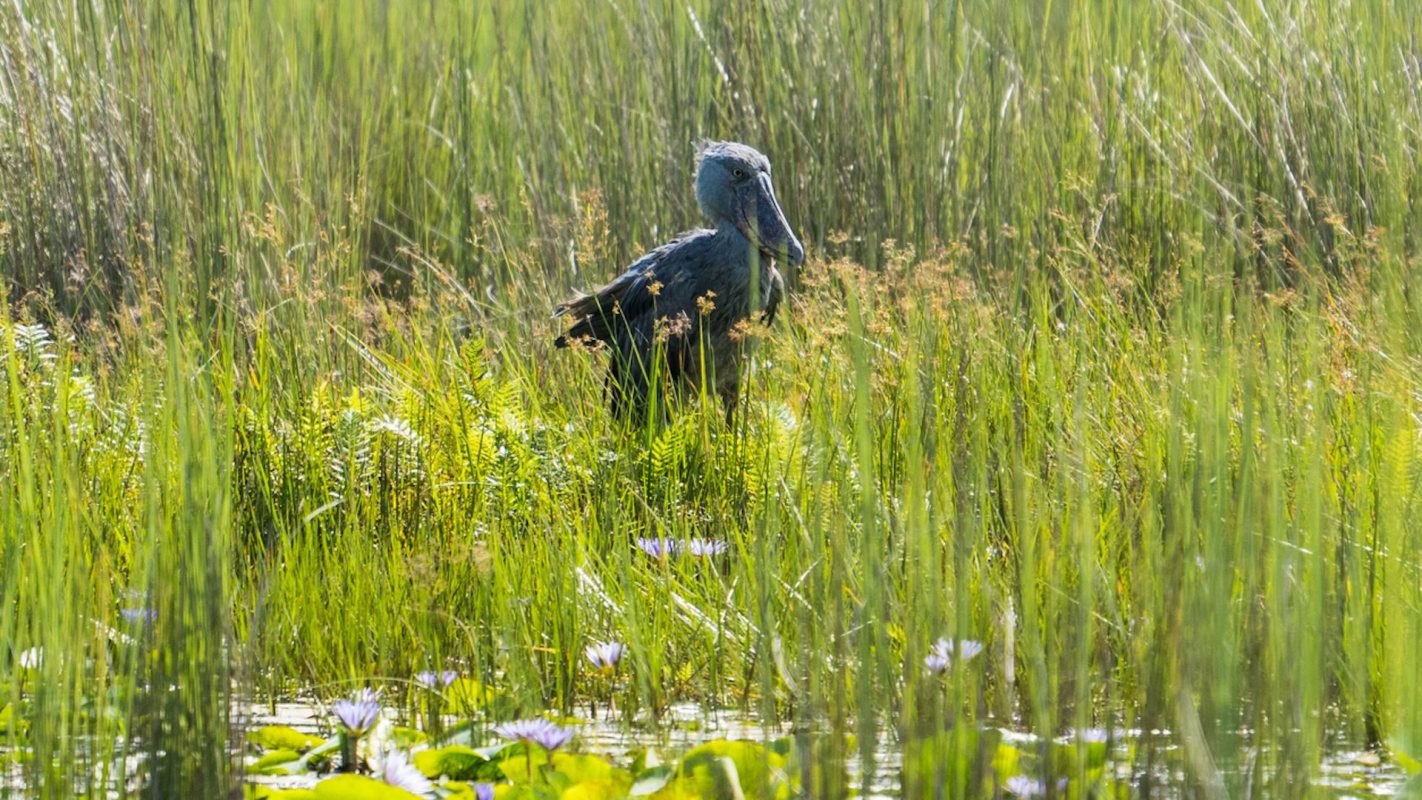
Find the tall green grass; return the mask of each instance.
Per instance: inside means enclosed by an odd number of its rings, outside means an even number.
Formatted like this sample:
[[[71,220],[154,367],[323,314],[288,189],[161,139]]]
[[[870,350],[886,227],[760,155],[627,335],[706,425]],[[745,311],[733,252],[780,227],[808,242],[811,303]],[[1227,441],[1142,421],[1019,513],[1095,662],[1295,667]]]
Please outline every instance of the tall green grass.
[[[298,694],[328,699],[356,682],[451,665],[503,689],[507,710],[581,712],[596,690],[579,659],[591,638],[631,644],[626,718],[656,720],[678,701],[743,709],[765,722],[833,732],[802,778],[809,797],[847,796],[837,763],[878,760],[881,730],[903,754],[905,797],[970,796],[977,722],[1049,735],[1090,727],[1131,729],[1127,785],[1138,794],[1311,796],[1326,752],[1384,745],[1419,757],[1422,584],[1419,580],[1419,312],[1416,295],[1422,22],[1410,2],[890,3],[122,3],[0,5],[0,272],[5,278],[0,466],[0,651],[20,795],[217,796],[236,784],[243,704]],[[782,324],[764,334],[736,426],[697,406],[652,429],[621,425],[602,409],[598,357],[551,351],[551,305],[697,220],[689,185],[693,140],[741,138],[771,154],[783,205],[812,251]],[[632,541],[656,536],[724,538],[731,553],[714,562],[649,563]],[[985,654],[941,680],[922,661],[939,636],[982,640]],[[124,608],[152,609],[152,623],[125,621]]]

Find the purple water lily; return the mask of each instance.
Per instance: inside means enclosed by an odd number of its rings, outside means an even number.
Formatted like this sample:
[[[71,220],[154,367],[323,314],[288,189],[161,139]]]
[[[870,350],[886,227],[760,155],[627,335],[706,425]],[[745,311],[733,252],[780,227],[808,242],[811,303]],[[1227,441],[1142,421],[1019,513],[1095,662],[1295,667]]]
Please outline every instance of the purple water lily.
[[[567,744],[574,736],[573,732],[542,718],[531,718],[497,725],[492,729],[496,734],[506,739],[536,744],[551,753]]]
[[[1032,798],[1042,797],[1046,795],[1047,784],[1043,781],[1033,779],[1022,775],[1018,775],[1007,779],[1003,785],[1004,790],[1020,800],[1028,800]],[[1058,794],[1064,793],[1067,787],[1068,782],[1067,778],[1061,778],[1056,783],[1055,787]]]
[[[982,652],[984,648],[983,643],[973,640],[959,640],[957,643],[957,656],[960,660],[965,661],[971,660]]]
[[[932,645],[929,655],[924,658],[925,667],[934,674],[944,674],[951,668],[955,657],[961,662],[968,661],[980,654],[983,649],[982,643],[974,640],[952,640],[945,638],[941,638]]]
[[[924,664],[928,671],[934,674],[943,674],[947,672],[951,666],[951,656],[934,651],[924,658]]]
[[[648,537],[640,537],[635,540],[635,545],[646,554],[654,559],[673,558],[679,554],[679,543],[673,540]]]
[[[598,669],[605,672],[614,671],[627,650],[625,644],[614,641],[609,642],[592,644],[585,648],[586,657]]]
[[[456,671],[446,670],[441,672],[429,671],[423,671],[415,674],[412,679],[424,688],[434,691],[448,688],[460,677]]]
[[[120,614],[126,622],[132,625],[140,625],[152,623],[156,620],[157,614],[156,610],[149,608],[125,608],[120,610]]]
[[[1005,791],[1015,797],[1024,799],[1037,797],[1045,794],[1045,784],[1041,781],[1030,778],[1026,776],[1018,775],[1007,779],[1004,784]]]
[[[366,732],[377,720],[381,711],[378,692],[364,687],[351,698],[340,700],[333,704],[332,712],[351,735],[359,736]]]
[[[494,800],[495,794],[494,785],[489,783],[481,783],[472,783],[472,788],[475,794],[476,800]]]

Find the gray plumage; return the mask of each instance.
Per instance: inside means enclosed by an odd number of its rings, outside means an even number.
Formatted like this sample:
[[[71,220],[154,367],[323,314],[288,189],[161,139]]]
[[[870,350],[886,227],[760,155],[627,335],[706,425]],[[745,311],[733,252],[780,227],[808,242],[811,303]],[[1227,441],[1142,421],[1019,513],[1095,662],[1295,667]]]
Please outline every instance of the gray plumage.
[[[554,344],[564,348],[572,342],[603,343],[611,349],[608,383],[609,400],[615,413],[645,412],[653,373],[686,387],[705,385],[720,396],[729,415],[738,401],[741,346],[735,329],[758,308],[764,321],[773,321],[784,292],[784,281],[774,262],[779,257],[799,266],[805,254],[775,199],[768,158],[749,146],[728,142],[704,143],[697,155],[695,190],[699,208],[714,227],[686,232],[634,262],[624,273],[591,294],[580,294],[557,308],[555,316],[570,316],[575,322]],[[760,296],[752,303],[752,286],[758,286]],[[660,364],[652,364],[654,354],[661,354]]]

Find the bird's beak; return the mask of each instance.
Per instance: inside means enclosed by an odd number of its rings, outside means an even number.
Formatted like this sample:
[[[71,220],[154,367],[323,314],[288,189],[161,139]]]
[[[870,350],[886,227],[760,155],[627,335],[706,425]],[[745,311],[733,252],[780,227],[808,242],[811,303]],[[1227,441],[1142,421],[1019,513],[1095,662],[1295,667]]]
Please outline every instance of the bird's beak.
[[[770,174],[761,173],[754,183],[754,199],[744,221],[745,227],[742,231],[759,249],[773,256],[785,259],[793,266],[799,266],[804,260],[804,250],[788,223],[776,199]]]

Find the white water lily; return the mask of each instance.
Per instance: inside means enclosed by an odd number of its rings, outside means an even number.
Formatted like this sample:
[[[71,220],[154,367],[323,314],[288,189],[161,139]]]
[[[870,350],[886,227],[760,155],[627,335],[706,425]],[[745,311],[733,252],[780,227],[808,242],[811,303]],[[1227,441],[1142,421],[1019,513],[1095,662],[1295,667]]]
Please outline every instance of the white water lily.
[[[43,659],[44,654],[42,649],[37,647],[31,647],[21,652],[19,656],[19,664],[22,669],[38,669]]]
[[[932,645],[929,655],[924,659],[925,667],[931,672],[937,674],[944,674],[952,667],[955,658],[960,662],[969,661],[981,653],[983,649],[982,643],[975,640],[960,639],[955,641],[945,638],[941,638]]]
[[[386,784],[423,797],[432,797],[435,787],[410,761],[406,753],[401,750],[391,750],[386,752],[381,761],[378,775]]]

